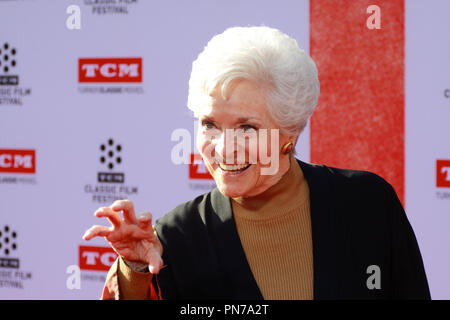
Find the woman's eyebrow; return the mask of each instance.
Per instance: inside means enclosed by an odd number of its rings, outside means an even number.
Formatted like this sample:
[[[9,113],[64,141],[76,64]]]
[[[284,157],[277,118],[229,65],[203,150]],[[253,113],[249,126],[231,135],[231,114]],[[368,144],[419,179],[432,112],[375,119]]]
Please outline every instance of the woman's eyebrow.
[[[236,122],[239,123],[243,123],[253,120],[261,121],[259,118],[255,117],[241,117],[239,118],[238,118]]]
[[[211,121],[213,122],[214,120],[212,116],[208,116],[204,115],[199,117],[201,118],[200,119],[203,121]]]
[[[245,123],[252,120],[260,121],[262,120],[257,117],[240,117],[236,119],[235,123]],[[215,121],[213,116],[205,115],[203,115],[199,118],[203,121],[209,121],[213,122]]]

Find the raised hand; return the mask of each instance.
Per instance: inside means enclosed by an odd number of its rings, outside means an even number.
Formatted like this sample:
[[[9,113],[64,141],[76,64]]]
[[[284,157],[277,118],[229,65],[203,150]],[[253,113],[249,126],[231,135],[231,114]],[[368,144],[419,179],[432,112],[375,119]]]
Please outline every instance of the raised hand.
[[[110,227],[99,225],[95,225],[88,229],[83,236],[83,240],[89,240],[97,236],[104,237],[118,254],[126,260],[138,262],[148,265],[150,273],[157,274],[164,264],[161,257],[162,253],[162,246],[152,227],[152,215],[148,212],[142,212],[136,220],[133,203],[128,200],[117,200],[109,207],[101,207],[93,214],[97,217],[102,218],[106,218],[112,223]],[[118,212],[123,211],[123,220]]]

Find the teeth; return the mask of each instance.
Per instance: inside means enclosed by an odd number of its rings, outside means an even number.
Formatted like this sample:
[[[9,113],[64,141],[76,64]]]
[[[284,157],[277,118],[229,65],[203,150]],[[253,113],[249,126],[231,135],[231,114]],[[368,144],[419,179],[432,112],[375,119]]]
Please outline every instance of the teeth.
[[[228,165],[221,163],[219,163],[220,168],[226,171],[238,171],[243,169],[249,166],[249,164],[233,165]]]

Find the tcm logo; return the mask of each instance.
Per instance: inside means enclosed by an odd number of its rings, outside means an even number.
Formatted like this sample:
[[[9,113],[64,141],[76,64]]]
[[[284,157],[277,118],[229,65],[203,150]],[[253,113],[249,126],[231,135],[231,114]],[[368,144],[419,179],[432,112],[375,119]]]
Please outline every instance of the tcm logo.
[[[18,75],[14,75],[8,74],[16,67],[17,61],[16,55],[18,50],[14,47],[11,47],[7,42],[0,46],[0,72],[5,74],[0,76],[0,85],[13,85],[17,86],[19,83],[19,79]]]
[[[17,249],[17,231],[11,230],[9,226],[5,225],[4,227],[0,229],[0,248],[1,250],[0,255],[4,255],[6,257],[0,257],[0,268],[13,268],[18,269],[20,264],[19,259],[15,258],[10,258],[9,255]]]
[[[108,271],[118,256],[116,252],[112,248],[108,247],[84,246],[79,246],[79,266],[81,270],[89,270],[104,271]]]
[[[189,167],[189,178],[192,179],[208,179],[212,180],[213,178],[210,174],[200,154],[191,154],[190,162]]]
[[[105,165],[106,165],[108,169],[113,170],[115,166],[119,166],[122,162],[122,158],[121,153],[122,149],[122,145],[115,143],[111,137],[106,143],[100,145],[100,149],[102,153],[100,158],[100,162]],[[125,183],[125,178],[124,173],[112,172],[98,172],[98,182],[103,183]]]
[[[124,83],[138,83],[142,82],[142,58],[80,58],[78,63],[79,83],[103,83],[107,82]]]
[[[20,150],[4,149],[0,149],[0,172],[7,173],[21,173],[34,174],[36,171],[35,158],[35,150]]]
[[[436,186],[439,187],[445,187],[450,188],[450,160],[437,160],[436,163]]]

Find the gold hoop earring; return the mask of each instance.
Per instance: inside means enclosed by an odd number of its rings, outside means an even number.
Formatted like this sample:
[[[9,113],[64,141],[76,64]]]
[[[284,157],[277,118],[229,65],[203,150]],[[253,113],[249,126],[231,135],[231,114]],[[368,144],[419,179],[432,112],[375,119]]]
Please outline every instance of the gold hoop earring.
[[[283,154],[287,154],[291,152],[292,152],[293,148],[293,143],[290,141],[284,145],[281,150],[282,155]]]

